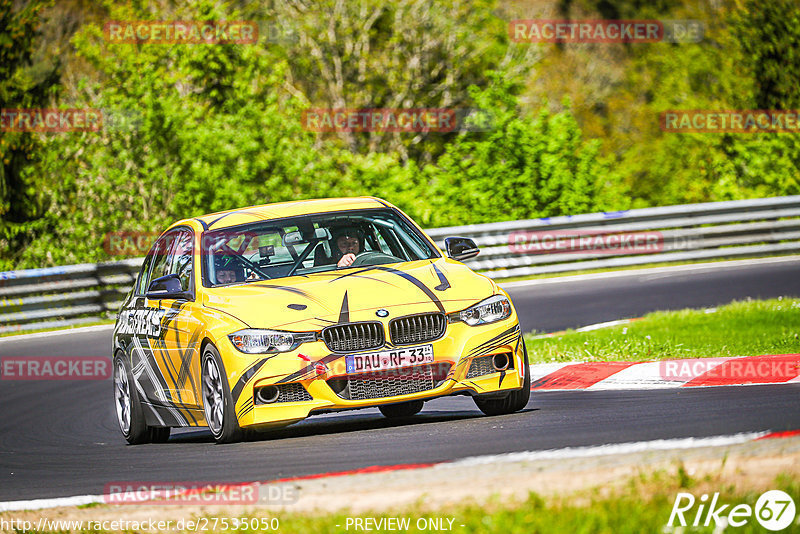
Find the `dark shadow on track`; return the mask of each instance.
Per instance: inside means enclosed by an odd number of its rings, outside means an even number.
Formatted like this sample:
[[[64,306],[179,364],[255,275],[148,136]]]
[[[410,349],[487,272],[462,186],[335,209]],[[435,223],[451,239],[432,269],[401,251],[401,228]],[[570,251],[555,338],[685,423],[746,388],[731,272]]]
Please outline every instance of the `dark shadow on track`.
[[[437,410],[429,412],[424,411],[414,416],[394,419],[389,419],[377,413],[363,414],[341,415],[322,419],[313,417],[290,426],[277,429],[260,431],[248,437],[247,441],[269,441],[310,436],[318,436],[356,432],[401,427],[414,427],[422,425],[484,418],[484,415],[474,411],[462,411],[446,412]],[[193,430],[174,435],[170,439],[169,443],[197,443],[214,442],[210,432],[206,430]],[[526,410],[517,413],[522,413],[533,410]]]

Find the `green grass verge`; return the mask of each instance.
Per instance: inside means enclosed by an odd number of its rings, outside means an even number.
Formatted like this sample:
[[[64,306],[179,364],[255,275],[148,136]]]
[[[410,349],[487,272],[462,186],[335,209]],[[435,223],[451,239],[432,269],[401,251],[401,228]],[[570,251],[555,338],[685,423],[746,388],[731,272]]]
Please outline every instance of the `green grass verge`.
[[[771,300],[734,302],[718,308],[712,313],[702,310],[687,310],[652,313],[633,323],[586,332],[569,331],[549,338],[536,338],[534,333],[526,335],[526,343],[531,363],[540,363],[574,361],[638,361],[687,358],[745,356],[770,354],[800,353],[800,298],[780,298]]]
[[[346,529],[348,518],[408,518],[410,527],[399,532],[437,532],[429,528],[419,528],[428,519],[452,528],[453,533],[507,534],[512,533],[622,533],[715,532],[712,519],[709,527],[691,527],[698,510],[701,495],[719,492],[718,506],[730,503],[723,515],[728,514],[734,505],[745,504],[753,508],[762,492],[743,489],[708,476],[693,480],[679,464],[674,473],[660,471],[631,479],[619,489],[601,494],[598,490],[566,496],[545,498],[533,493],[524,502],[511,505],[495,497],[484,503],[451,507],[433,511],[414,508],[384,513],[351,515],[345,512],[326,515],[273,514],[280,519],[279,532],[324,534],[363,531],[354,528],[353,523]],[[694,507],[683,514],[689,528],[669,528],[667,524],[678,492],[690,492],[696,499]],[[800,502],[800,479],[795,475],[784,474],[779,477],[770,489],[779,489],[789,494],[796,502]],[[735,533],[766,532],[752,516],[745,525],[735,529]],[[796,522],[781,532],[786,533],[800,532],[800,523]],[[376,528],[373,532],[391,532]],[[700,524],[706,519],[704,512]]]
[[[441,507],[425,506],[426,496],[421,489],[418,504],[379,512],[362,512],[354,514],[345,509],[334,513],[265,511],[244,516],[252,530],[239,523],[236,532],[278,532],[290,534],[328,534],[367,531],[354,525],[354,519],[371,519],[369,532],[441,532],[493,534],[580,533],[709,533],[723,531],[709,518],[709,527],[702,526],[708,511],[707,501],[701,514],[698,527],[692,526],[702,501],[701,496],[717,494],[716,509],[727,505],[720,515],[722,521],[736,505],[748,505],[752,511],[765,490],[780,490],[788,494],[796,503],[800,503],[800,477],[795,469],[780,474],[766,487],[757,489],[735,474],[722,474],[728,457],[724,457],[717,472],[713,469],[693,477],[680,461],[666,469],[644,470],[614,486],[544,497],[532,492],[525,501],[502,499],[496,496],[485,500]],[[185,518],[203,525],[202,532],[231,532],[232,518],[219,514],[200,518]],[[678,493],[689,493],[695,498],[694,505],[682,514],[688,526],[681,529],[676,520],[671,528],[668,524]],[[754,516],[749,516],[745,525],[731,530],[739,534],[765,531]],[[379,528],[374,524],[390,518],[407,521],[408,528]],[[794,522],[780,532],[787,534],[800,532],[800,512]],[[687,505],[688,498],[684,497],[680,505]],[[229,526],[223,527],[223,517]],[[432,524],[445,528],[435,529]]]

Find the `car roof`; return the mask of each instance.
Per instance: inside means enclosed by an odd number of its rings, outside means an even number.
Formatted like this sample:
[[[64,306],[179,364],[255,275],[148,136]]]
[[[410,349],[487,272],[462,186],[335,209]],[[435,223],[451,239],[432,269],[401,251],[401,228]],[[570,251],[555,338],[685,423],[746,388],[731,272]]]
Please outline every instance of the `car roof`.
[[[170,228],[181,225],[200,225],[204,231],[220,229],[255,222],[301,215],[350,210],[389,207],[393,207],[390,203],[374,197],[356,197],[352,198],[338,198],[303,200],[268,204],[239,208],[231,210],[213,213],[176,222]]]

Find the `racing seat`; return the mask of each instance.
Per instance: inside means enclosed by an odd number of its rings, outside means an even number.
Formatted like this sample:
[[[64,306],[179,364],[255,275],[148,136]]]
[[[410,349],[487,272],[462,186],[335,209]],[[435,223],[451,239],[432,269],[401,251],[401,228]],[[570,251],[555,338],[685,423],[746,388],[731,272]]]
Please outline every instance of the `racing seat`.
[[[324,245],[324,241],[317,244],[314,253],[314,266],[317,267],[321,266],[334,264],[335,262],[328,254],[325,249]]]

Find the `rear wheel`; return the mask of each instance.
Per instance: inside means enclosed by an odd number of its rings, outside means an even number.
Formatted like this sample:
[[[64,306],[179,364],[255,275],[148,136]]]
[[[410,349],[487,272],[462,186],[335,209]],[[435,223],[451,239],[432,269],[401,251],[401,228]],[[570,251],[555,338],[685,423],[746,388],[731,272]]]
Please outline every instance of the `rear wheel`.
[[[238,441],[242,438],[243,433],[238,424],[235,414],[234,406],[226,373],[218,352],[212,345],[208,345],[204,351],[202,359],[202,390],[204,414],[209,428],[214,438],[217,443],[228,443]]]
[[[384,416],[388,418],[392,418],[409,417],[414,415],[421,411],[424,405],[424,401],[420,400],[415,400],[396,404],[384,405],[379,406],[379,409]]]
[[[530,398],[530,394],[531,378],[527,352],[523,341],[524,361],[523,366],[524,372],[524,376],[522,388],[511,393],[506,398],[492,399],[482,399],[479,397],[474,397],[474,401],[478,408],[485,414],[490,416],[508,414],[513,413],[522,409],[526,406]]]
[[[113,376],[115,409],[120,430],[127,441],[131,444],[143,444],[151,441],[151,431],[160,429],[147,426],[144,414],[133,379],[128,360],[121,352],[114,357],[114,369]],[[170,429],[166,428],[168,438]]]

